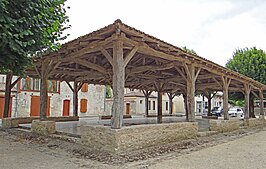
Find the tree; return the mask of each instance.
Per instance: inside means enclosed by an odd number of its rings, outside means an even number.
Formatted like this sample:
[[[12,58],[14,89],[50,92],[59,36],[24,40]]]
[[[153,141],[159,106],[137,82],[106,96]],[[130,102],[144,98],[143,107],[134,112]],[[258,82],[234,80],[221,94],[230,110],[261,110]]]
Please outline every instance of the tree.
[[[68,21],[64,4],[66,0],[16,0],[0,0],[0,40],[1,38],[0,47],[0,73],[7,74],[6,79],[7,83],[6,84],[5,100],[6,100],[4,111],[4,117],[7,117],[11,86],[11,81],[13,74],[19,75],[23,75],[24,71],[31,63],[31,56],[40,56],[44,53],[56,50],[60,47],[59,40],[65,39],[67,36],[63,34],[64,30],[69,28]]]
[[[251,48],[237,49],[234,53],[232,58],[226,63],[226,67],[232,70],[242,74],[264,84],[266,84],[266,53],[262,50],[255,47]],[[250,97],[250,116],[252,117],[256,116],[254,114],[254,97],[255,97],[251,92]],[[235,93],[229,97],[231,97],[231,99],[237,100],[242,99],[243,101],[243,94],[237,93]]]
[[[193,49],[189,49],[185,46],[182,46],[184,47],[180,47],[186,52],[194,55],[198,55],[197,54]]]
[[[110,85],[106,85],[106,98],[108,99],[112,98],[112,89]]]

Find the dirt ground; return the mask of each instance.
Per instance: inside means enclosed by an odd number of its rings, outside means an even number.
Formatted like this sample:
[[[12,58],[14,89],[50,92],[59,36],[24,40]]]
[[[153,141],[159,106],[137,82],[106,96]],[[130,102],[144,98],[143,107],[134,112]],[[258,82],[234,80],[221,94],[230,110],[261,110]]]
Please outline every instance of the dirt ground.
[[[235,132],[215,135],[207,137],[200,137],[196,139],[170,144],[132,152],[128,152],[121,154],[113,155],[101,152],[93,152],[78,143],[80,139],[59,135],[54,135],[48,138],[34,135],[29,132],[15,129],[9,130],[0,130],[0,162],[1,168],[8,169],[22,169],[20,168],[30,169],[55,168],[53,169],[84,168],[152,168],[158,169],[163,168],[197,169],[210,168],[214,169],[233,168],[253,168],[262,169],[266,168],[266,130],[239,130]]]

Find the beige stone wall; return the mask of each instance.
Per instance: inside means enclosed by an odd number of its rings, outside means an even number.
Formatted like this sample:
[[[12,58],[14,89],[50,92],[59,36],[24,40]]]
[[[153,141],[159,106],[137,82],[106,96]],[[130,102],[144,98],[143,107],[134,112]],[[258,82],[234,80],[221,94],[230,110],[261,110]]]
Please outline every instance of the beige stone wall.
[[[182,122],[184,123],[153,124],[149,125],[140,125],[124,127],[120,129],[111,129],[110,127],[100,126],[81,126],[81,140],[82,144],[86,145],[90,148],[95,150],[104,151],[115,153],[128,151],[146,148],[152,146],[174,142],[186,139],[195,138],[197,137],[198,129],[197,123]]]
[[[265,120],[266,119],[260,118],[251,118],[246,120],[245,118],[244,125],[244,126],[249,127],[260,128],[264,126]]]
[[[224,132],[228,132],[236,130],[240,128],[240,120],[238,119],[231,119],[229,120],[210,120],[210,126],[209,130],[212,131],[217,131],[222,133]]]

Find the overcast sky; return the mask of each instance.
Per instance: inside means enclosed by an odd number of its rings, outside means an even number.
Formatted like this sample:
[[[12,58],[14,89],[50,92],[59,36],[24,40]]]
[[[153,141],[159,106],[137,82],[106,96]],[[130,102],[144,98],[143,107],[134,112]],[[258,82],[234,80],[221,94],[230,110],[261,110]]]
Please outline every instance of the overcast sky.
[[[117,19],[121,19],[123,23],[133,27],[155,37],[179,47],[185,46],[196,51],[198,55],[219,64],[223,66],[232,56],[234,51],[238,48],[251,47],[255,46],[266,51],[266,1],[262,0],[130,0],[68,0],[67,4],[70,8],[67,13],[70,19],[70,23],[73,27],[68,31],[71,35],[67,40],[71,40],[113,23]]]

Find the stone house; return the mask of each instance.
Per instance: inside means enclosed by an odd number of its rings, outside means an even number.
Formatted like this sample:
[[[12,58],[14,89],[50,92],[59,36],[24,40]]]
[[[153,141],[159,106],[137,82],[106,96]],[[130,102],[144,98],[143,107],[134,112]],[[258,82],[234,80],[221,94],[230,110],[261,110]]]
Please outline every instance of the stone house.
[[[27,77],[28,78],[22,78],[15,86],[12,90],[11,97],[11,110],[9,114],[10,117],[20,117],[39,116],[40,112],[40,80]],[[73,116],[73,94],[66,82],[53,81],[47,81],[48,85],[48,105],[47,116]],[[105,86],[97,85],[92,85],[84,84],[78,94],[79,101],[78,102],[79,107],[78,114],[81,117],[85,116],[98,115],[104,114],[105,96]],[[2,117],[4,106],[5,75],[0,75],[0,117]],[[18,77],[13,77],[13,82],[16,78]],[[70,84],[72,87],[73,85],[71,82]]]

